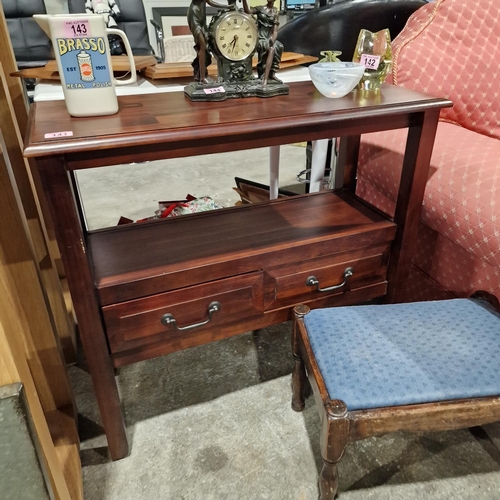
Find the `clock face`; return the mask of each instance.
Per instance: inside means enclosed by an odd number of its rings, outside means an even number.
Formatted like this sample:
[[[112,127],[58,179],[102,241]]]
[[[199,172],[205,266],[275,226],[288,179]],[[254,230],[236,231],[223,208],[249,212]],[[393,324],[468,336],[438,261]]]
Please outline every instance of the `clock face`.
[[[215,42],[221,55],[227,59],[233,61],[241,61],[251,56],[255,49],[258,35],[255,21],[252,17],[240,11],[230,11],[223,15],[216,27],[215,32]]]

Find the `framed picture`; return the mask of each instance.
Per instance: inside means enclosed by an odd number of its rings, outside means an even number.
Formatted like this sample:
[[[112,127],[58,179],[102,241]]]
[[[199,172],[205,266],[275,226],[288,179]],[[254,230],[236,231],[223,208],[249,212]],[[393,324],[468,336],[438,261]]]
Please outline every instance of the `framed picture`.
[[[153,18],[163,29],[164,36],[167,37],[190,34],[190,32],[187,21],[187,15],[188,7],[152,7]],[[217,9],[207,6],[206,13],[207,11],[207,27],[210,22],[212,16],[217,13]]]

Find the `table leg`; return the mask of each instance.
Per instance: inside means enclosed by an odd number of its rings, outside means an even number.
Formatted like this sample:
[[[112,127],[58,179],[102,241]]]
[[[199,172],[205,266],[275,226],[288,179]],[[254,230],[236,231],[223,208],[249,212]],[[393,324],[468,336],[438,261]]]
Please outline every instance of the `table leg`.
[[[84,236],[70,179],[63,157],[49,159],[39,158],[36,163],[40,180],[42,184],[53,220],[57,241],[66,273],[68,284],[71,294],[78,323],[79,332],[91,375],[108,443],[109,452],[113,461],[128,456],[128,445],[123,415],[112,363],[102,322],[93,278],[87,257]]]
[[[354,194],[356,187],[356,177],[360,139],[360,135],[344,137],[339,138],[339,150],[337,162],[335,166],[335,172],[331,175],[332,181],[331,189],[341,189],[345,188],[351,190]]]
[[[320,139],[322,140],[313,141],[312,146],[312,153],[311,166],[309,190],[310,193],[321,191],[323,180],[325,175],[326,161],[328,149],[328,139]]]
[[[388,276],[388,287],[387,300],[392,303],[397,300],[406,284],[410,268],[419,225],[421,218],[423,197],[428,177],[430,163],[439,116],[439,110],[433,109],[416,116],[409,128],[398,195],[395,210],[394,221],[397,225],[396,235],[392,246]]]
[[[269,199],[278,199],[279,182],[279,175],[280,153],[280,146],[269,146],[270,162],[270,194]]]

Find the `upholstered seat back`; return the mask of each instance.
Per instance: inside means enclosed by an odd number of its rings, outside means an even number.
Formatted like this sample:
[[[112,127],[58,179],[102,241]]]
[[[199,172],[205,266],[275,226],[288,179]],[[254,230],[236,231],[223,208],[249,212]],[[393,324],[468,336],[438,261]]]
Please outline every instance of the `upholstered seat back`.
[[[454,107],[441,111],[441,118],[488,136],[493,136],[500,139],[500,62],[500,0],[436,0],[436,2],[423,6],[410,17],[405,28],[393,43],[393,66],[392,83],[409,88],[423,91],[432,95],[446,97],[453,101]]]
[[[44,66],[49,60],[54,59],[51,41],[38,25],[32,16],[35,14],[46,14],[46,8],[43,0],[2,0],[2,5],[6,19],[9,33],[17,63],[20,69],[39,66]]]

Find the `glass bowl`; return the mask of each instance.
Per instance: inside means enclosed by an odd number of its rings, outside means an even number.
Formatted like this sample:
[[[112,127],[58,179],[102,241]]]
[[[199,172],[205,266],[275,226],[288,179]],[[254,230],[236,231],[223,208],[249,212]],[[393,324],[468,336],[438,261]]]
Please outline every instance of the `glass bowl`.
[[[363,64],[351,62],[320,62],[309,66],[309,72],[313,83],[320,93],[329,98],[339,98],[344,96],[355,88],[363,75],[365,68]]]

